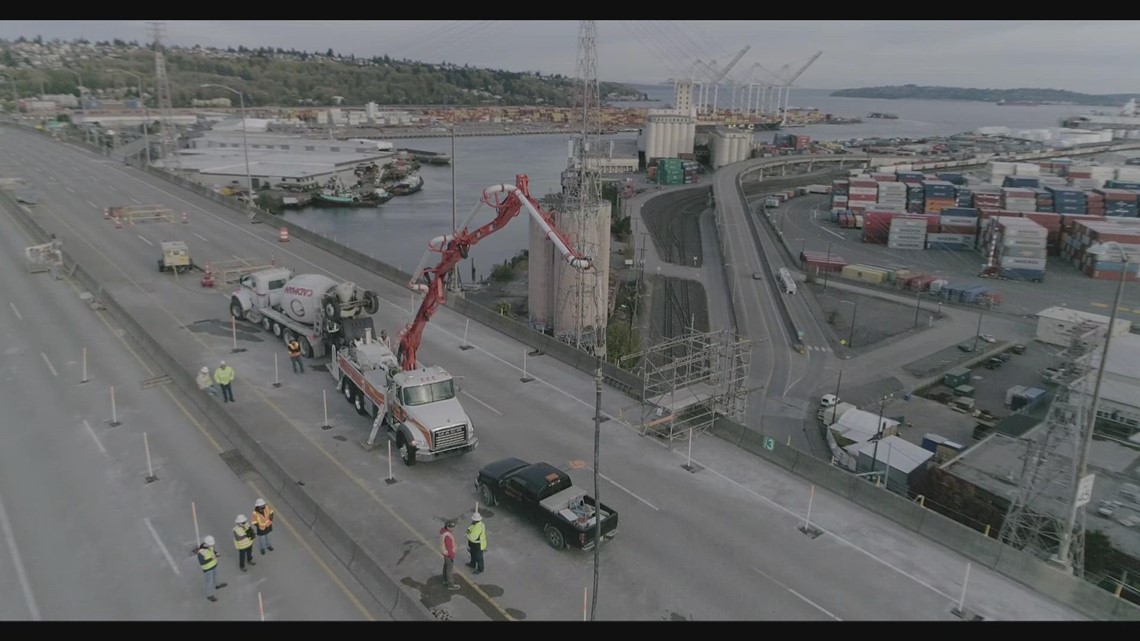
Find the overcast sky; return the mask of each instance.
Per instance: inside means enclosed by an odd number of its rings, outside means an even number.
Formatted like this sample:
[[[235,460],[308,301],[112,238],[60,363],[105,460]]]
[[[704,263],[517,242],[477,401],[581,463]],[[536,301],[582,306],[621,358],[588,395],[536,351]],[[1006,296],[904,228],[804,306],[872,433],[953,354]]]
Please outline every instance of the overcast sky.
[[[744,47],[748,49],[726,77],[737,82],[772,79],[763,68],[787,77],[795,73],[819,50],[823,55],[800,76],[794,86],[825,89],[882,85],[913,84],[1002,89],[1028,87],[1062,89],[1095,94],[1140,92],[1140,21],[644,21],[597,21],[598,75],[602,81],[653,83],[692,75],[695,60],[706,64],[696,78],[708,78],[710,66],[722,70]],[[179,46],[274,47],[368,57],[385,55],[428,62],[446,62],[498,69],[575,75],[579,25],[578,21],[235,21],[168,21],[163,23],[164,41]],[[146,21],[30,21],[0,20],[0,39],[30,37],[148,42],[152,39]]]

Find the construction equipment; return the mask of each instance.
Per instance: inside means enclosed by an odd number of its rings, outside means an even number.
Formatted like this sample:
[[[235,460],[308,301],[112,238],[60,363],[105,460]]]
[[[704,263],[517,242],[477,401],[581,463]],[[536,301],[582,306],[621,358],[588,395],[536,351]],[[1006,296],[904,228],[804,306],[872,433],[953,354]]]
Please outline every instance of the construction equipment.
[[[39,272],[57,270],[63,266],[61,246],[62,242],[54,238],[50,242],[25,248],[26,264],[28,273],[35,273]]]
[[[172,271],[176,273],[182,273],[193,269],[194,267],[192,260],[189,254],[189,250],[185,242],[179,241],[161,241],[162,256],[158,261],[158,270],[161,272]]]
[[[338,387],[360,412],[374,416],[373,429],[364,445],[374,448],[380,427],[386,427],[388,439],[395,443],[405,464],[471,451],[477,445],[472,422],[455,398],[456,390],[452,376],[441,367],[423,367],[418,364],[416,357],[424,329],[437,308],[445,299],[445,293],[458,263],[468,257],[471,247],[487,236],[501,229],[525,207],[539,227],[561,252],[565,260],[577,269],[586,270],[592,268],[592,260],[572,249],[569,241],[554,225],[552,217],[529,195],[529,177],[519,174],[514,185],[499,184],[484,189],[479,203],[495,209],[497,214],[492,221],[472,230],[468,227],[478,210],[478,204],[458,231],[431,239],[423,259],[413,272],[409,287],[425,296],[413,320],[401,331],[399,345],[395,354],[383,343],[372,341],[370,335],[335,354],[330,370],[338,383]],[[442,256],[434,267],[426,268],[427,259],[434,252]]]
[[[365,335],[365,330],[372,330],[372,320],[369,316],[378,310],[379,298],[373,291],[360,288],[351,282],[337,282],[326,276],[317,274],[295,275],[290,268],[270,268],[246,274],[240,278],[239,288],[231,294],[230,310],[232,317],[262,324],[263,328],[289,344],[295,337],[300,344],[302,355],[308,358],[324,357],[330,346],[340,346]]]

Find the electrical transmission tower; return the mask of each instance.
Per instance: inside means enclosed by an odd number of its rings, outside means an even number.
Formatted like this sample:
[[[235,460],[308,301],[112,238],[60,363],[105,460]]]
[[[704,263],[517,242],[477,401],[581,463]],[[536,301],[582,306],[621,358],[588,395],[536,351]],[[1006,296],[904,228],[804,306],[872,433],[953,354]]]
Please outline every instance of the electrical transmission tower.
[[[563,179],[564,205],[563,228],[573,235],[578,249],[594,261],[594,269],[575,271],[576,287],[565,288],[561,294],[563,308],[571,304],[575,316],[573,335],[558,338],[599,355],[605,355],[605,335],[608,312],[608,261],[606,257],[609,234],[609,216],[603,216],[599,167],[589,159],[595,152],[596,137],[600,129],[601,111],[597,68],[596,25],[594,21],[580,21],[576,80],[581,129]]]
[[[167,168],[177,173],[181,172],[180,156],[178,150],[177,134],[174,122],[169,80],[166,72],[163,48],[161,40],[165,24],[152,22],[147,24],[153,35],[155,58],[156,74],[157,104],[162,120],[162,156],[167,162]]]
[[[1036,438],[1027,441],[1017,495],[1005,517],[999,536],[1003,542],[1048,562],[1058,563],[1060,536],[1072,507],[1074,488],[1078,482],[1077,457],[1086,429],[1090,429],[1091,389],[1095,375],[1089,358],[1099,345],[1098,334],[1100,327],[1095,323],[1085,322],[1070,330],[1070,344],[1060,356],[1065,367],[1056,381],[1058,385],[1044,424],[1036,429]],[[1083,576],[1085,517],[1084,505],[1078,508],[1071,539],[1069,557],[1073,574]]]

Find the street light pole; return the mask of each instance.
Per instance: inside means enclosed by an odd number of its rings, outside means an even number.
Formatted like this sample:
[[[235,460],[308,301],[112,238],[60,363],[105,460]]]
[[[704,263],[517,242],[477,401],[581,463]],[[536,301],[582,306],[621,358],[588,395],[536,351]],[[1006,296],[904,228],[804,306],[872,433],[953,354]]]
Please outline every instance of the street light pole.
[[[68,71],[76,76],[77,80],[77,89],[80,94],[79,101],[80,99],[81,108],[84,118],[84,125],[87,125],[87,112],[85,102],[83,99],[83,86],[81,77],[79,72],[69,69]]]
[[[1115,245],[1122,258],[1122,264],[1109,321],[1105,334],[1105,340],[1101,355],[1094,386],[1093,396],[1084,433],[1079,443],[1077,474],[1073,484],[1073,492],[1065,525],[1060,532],[1060,543],[1057,557],[1062,566],[1071,570],[1070,554],[1073,530],[1078,512],[1082,506],[1078,505],[1081,481],[1087,474],[1088,462],[1101,392],[1101,387],[1108,358],[1110,344],[1116,320],[1130,257],[1116,241],[1110,241],[1102,245]]]
[[[249,148],[247,138],[247,133],[246,114],[244,106],[244,95],[242,92],[227,86],[216,84],[202,84],[201,87],[213,87],[225,89],[239,96],[240,109],[242,121],[243,144],[247,179],[247,185],[249,192],[247,206],[252,207],[254,189],[252,183],[249,160]]]
[[[886,402],[893,397],[893,394],[886,394],[880,400],[880,409],[873,453],[872,468],[872,472],[876,472],[877,462],[877,449],[882,436],[883,426],[884,425],[883,418]]]
[[[143,129],[144,133],[144,140],[147,163],[148,167],[151,163],[149,136],[148,130],[149,126],[149,116],[142,90],[142,76],[133,72],[123,71],[123,72],[136,78],[138,82],[138,93],[139,99],[143,107],[144,115]]]
[[[830,255],[832,246],[829,242],[827,253],[826,263],[824,267],[824,283],[823,290],[826,294],[827,289],[828,274],[830,267]]]
[[[855,323],[857,311],[857,302],[848,301],[844,300],[845,301],[840,301],[841,303],[852,304],[853,308],[851,326],[847,343],[848,348],[852,347],[854,330],[855,330]]]
[[[980,309],[979,314],[978,323],[976,333],[974,346],[973,353],[977,353],[978,344],[980,337],[980,333],[982,321],[982,312]]]
[[[916,293],[916,308],[914,320],[914,327],[917,327],[919,315],[920,307],[920,302],[921,290]]]

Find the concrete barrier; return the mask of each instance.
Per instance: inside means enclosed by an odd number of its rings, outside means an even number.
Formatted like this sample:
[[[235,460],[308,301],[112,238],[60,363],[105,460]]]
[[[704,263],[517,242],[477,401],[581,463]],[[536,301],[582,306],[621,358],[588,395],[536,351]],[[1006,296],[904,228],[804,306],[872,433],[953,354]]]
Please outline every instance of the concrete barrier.
[[[985,536],[973,529],[932,510],[924,510],[922,521],[917,530],[919,534],[930,540],[941,544],[989,567],[995,567],[1003,545],[998,539]]]
[[[347,568],[353,560],[357,547],[356,543],[330,515],[322,509],[318,509],[312,530],[321,540],[327,549]]]
[[[856,485],[851,500],[863,507],[890,519],[912,531],[917,532],[923,520],[923,509],[901,496],[882,487],[876,487],[873,482],[861,479],[860,483]]]
[[[805,456],[798,457],[793,472],[820,487],[828,490],[845,498],[851,499],[855,495],[857,485],[866,482],[845,470],[810,456]]]
[[[382,577],[386,575],[371,556],[365,551],[357,548],[351,556],[352,560],[347,566],[349,573],[360,582],[370,594],[389,611],[393,611],[402,602],[402,591],[391,582],[386,580],[378,580],[377,577]],[[423,620],[422,606],[411,611],[409,618],[404,619],[397,617],[397,620]]]

